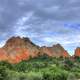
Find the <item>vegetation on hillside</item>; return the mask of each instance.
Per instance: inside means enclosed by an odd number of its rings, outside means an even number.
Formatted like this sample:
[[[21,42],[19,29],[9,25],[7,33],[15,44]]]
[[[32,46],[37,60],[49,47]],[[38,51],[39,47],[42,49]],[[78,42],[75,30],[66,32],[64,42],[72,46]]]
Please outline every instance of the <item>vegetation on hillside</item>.
[[[27,61],[26,60],[21,62],[17,64],[12,64],[2,61],[4,62],[0,62],[0,80],[75,80],[80,79],[80,57],[76,57],[75,60],[70,60],[69,58],[65,58],[65,59],[61,57],[59,58],[55,58],[49,57],[46,55],[42,56],[40,56],[36,58],[31,59]]]

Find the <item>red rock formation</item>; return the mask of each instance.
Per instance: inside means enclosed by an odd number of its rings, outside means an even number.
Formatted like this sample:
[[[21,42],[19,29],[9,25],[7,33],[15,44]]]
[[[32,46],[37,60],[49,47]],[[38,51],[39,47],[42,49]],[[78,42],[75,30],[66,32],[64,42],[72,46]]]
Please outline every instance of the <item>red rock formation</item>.
[[[7,60],[8,58],[6,53],[5,50],[4,51],[1,47],[0,49],[0,60]]]
[[[4,47],[3,45],[3,49],[6,53],[8,57],[8,59],[7,60],[12,63],[17,63],[21,61],[22,60],[29,59],[30,55],[31,56],[33,57],[37,55],[39,51],[39,47],[32,43],[29,39],[30,38],[23,38],[17,37],[14,37],[10,38],[6,43]],[[1,51],[0,53],[1,55]]]
[[[69,57],[70,57],[70,56],[66,50],[64,51],[62,56],[66,58]]]
[[[55,44],[57,45],[53,45],[52,47],[42,47],[41,49],[43,53],[45,53],[50,56],[57,57],[62,57],[60,56],[65,57],[69,57],[69,55],[67,51],[59,44]]]
[[[77,47],[75,51],[75,55],[73,56],[77,56],[80,57],[80,47]]]
[[[59,56],[65,57],[69,57],[69,54],[68,53],[60,44],[54,45],[51,47],[41,47],[41,48],[30,41],[30,40],[31,39],[27,38],[13,37],[9,39],[6,43],[0,50],[0,60],[6,60],[11,63],[17,63],[21,61],[21,60],[25,60],[30,58],[31,57],[38,57],[36,56],[46,54],[53,57],[61,57]]]

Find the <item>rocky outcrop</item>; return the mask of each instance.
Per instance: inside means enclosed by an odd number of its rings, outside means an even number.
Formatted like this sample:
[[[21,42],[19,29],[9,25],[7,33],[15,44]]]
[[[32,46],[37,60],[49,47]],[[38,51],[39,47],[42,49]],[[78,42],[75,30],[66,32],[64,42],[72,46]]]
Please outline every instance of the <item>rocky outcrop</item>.
[[[69,55],[67,51],[59,44],[53,45],[52,47],[48,47],[44,46],[45,47],[40,47],[36,45],[33,43],[32,42],[29,38],[26,38],[22,37],[24,38],[18,37],[11,37],[11,38],[7,40],[6,44],[0,49],[0,60],[6,60],[11,63],[17,63],[21,61],[21,60],[25,60],[30,58],[31,57],[38,57],[36,56],[47,54],[48,56],[55,57],[62,57],[60,56],[65,57],[69,57]]]
[[[80,47],[77,47],[75,51],[74,57],[75,56],[80,57]]]
[[[21,61],[22,60],[29,59],[30,55],[32,57],[38,56],[37,55],[39,51],[39,46],[38,46],[31,42],[29,38],[23,38],[17,37],[13,37],[11,38],[6,42],[5,47],[4,45],[2,49],[6,52],[6,53],[8,57],[7,60],[10,62],[17,63]]]
[[[60,56],[65,57],[69,57],[69,55],[67,51],[59,44],[55,44],[57,45],[53,45],[52,47],[45,47],[47,46],[41,47],[41,51],[44,53],[45,53],[50,56],[57,57],[62,57]]]
[[[3,61],[8,59],[8,57],[6,51],[4,49],[0,48],[0,60],[4,60]]]

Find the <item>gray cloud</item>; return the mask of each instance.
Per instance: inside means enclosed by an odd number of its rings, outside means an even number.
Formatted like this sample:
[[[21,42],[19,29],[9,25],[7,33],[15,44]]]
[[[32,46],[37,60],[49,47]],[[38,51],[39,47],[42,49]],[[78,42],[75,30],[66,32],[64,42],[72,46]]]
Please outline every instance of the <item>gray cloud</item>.
[[[60,42],[62,45],[70,47],[73,49],[70,45],[70,44],[74,45],[75,42],[76,46],[80,46],[77,44],[80,43],[79,40],[77,41],[74,39],[80,39],[80,36],[75,36],[80,34],[80,13],[80,1],[78,0],[46,0],[0,0],[0,35],[0,41],[2,42],[11,36],[17,35],[24,36],[28,36],[36,43],[40,44],[40,45],[44,44],[48,44],[48,45],[53,43]],[[74,43],[72,43],[71,42],[70,38],[71,40],[72,38]],[[63,37],[65,37],[63,41],[62,40]],[[69,42],[66,41],[68,40]]]

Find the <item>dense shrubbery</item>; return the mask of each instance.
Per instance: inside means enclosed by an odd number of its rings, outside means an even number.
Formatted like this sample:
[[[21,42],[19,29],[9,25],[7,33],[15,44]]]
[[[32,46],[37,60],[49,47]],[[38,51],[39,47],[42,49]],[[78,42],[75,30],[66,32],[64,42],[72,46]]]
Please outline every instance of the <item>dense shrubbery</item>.
[[[4,66],[0,66],[0,80],[5,80],[7,76],[6,67]]]
[[[26,60],[14,65],[15,64],[11,64],[6,62],[0,62],[0,80],[67,80],[68,77],[68,80],[73,76],[73,79],[76,75],[76,78],[80,78],[80,64],[78,60],[80,59],[75,59],[78,61],[72,61],[68,59],[58,58],[51,58],[45,55],[46,56],[40,56],[37,58],[31,59],[28,61],[26,61]],[[69,75],[70,74],[72,75]]]

